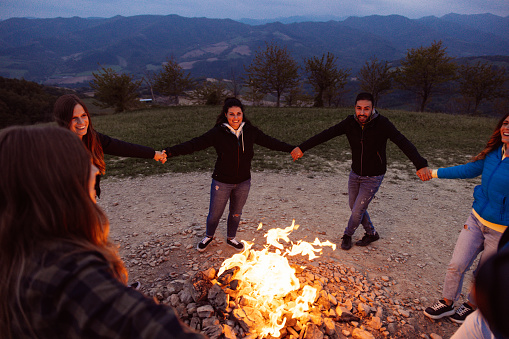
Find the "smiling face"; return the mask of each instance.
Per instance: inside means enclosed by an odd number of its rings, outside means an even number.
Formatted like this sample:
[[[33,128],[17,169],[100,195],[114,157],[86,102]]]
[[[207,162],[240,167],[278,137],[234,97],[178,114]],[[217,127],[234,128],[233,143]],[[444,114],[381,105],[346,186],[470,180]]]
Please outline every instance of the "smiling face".
[[[69,129],[77,135],[82,139],[84,135],[86,135],[88,131],[89,119],[88,115],[80,104],[75,104],[73,112],[73,116],[70,123]]]
[[[355,113],[358,120],[361,124],[365,124],[369,119],[372,113],[373,109],[373,105],[371,101],[369,100],[358,100],[356,103],[355,109]]]
[[[243,113],[240,107],[234,106],[229,108],[228,109],[228,110],[226,114],[225,114],[229,125],[234,129],[237,130],[240,126],[242,122],[243,118]]]
[[[509,149],[509,115],[503,122],[501,127],[500,130],[502,142],[505,144],[507,149]]]

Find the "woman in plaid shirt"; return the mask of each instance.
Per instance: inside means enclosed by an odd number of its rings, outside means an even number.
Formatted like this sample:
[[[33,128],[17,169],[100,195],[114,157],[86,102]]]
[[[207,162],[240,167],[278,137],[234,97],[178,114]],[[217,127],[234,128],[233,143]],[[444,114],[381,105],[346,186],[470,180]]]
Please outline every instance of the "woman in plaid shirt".
[[[109,223],[105,214],[95,203],[95,178],[99,171],[91,162],[91,156],[72,132],[59,127],[32,127],[9,127],[0,132],[0,163],[2,167],[0,178],[0,331],[2,338],[204,338],[202,334],[195,333],[180,321],[171,307],[156,303],[139,292],[126,286],[127,273],[115,247],[108,239]]]

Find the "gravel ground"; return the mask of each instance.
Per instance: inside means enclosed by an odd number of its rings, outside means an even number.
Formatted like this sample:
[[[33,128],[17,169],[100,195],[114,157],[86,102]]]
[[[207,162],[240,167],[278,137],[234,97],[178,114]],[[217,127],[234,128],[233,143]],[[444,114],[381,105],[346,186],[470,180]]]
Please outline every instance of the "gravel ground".
[[[382,276],[390,281],[389,288],[390,296],[381,301],[387,310],[383,320],[387,325],[389,319],[401,326],[411,324],[415,333],[409,334],[408,330],[389,334],[395,338],[429,337],[432,333],[447,339],[458,327],[448,320],[433,322],[422,315],[422,310],[440,297],[444,274],[458,235],[470,211],[475,180],[434,180],[422,183],[417,177],[395,167],[389,170],[379,191],[369,207],[370,216],[382,239],[367,247],[354,247],[349,251],[340,250],[341,237],[349,217],[347,189],[348,169],[343,164],[334,174],[310,173],[291,174],[267,172],[253,172],[250,196],[245,207],[237,239],[251,241],[260,246],[265,243],[264,233],[271,228],[287,228],[293,221],[300,226],[289,236],[292,241],[304,240],[311,242],[318,237],[320,241],[328,240],[339,245],[336,250],[325,248],[322,255],[313,265],[340,265],[348,278],[350,269],[367,279],[379,282]],[[210,183],[210,173],[190,173],[131,178],[109,178],[102,181],[102,196],[98,204],[107,212],[111,225],[111,237],[120,247],[120,253],[128,268],[131,281],[142,281],[142,291],[148,295],[154,295],[164,286],[175,280],[189,278],[196,272],[214,268],[218,270],[222,262],[236,252],[226,245],[225,213],[216,233],[216,238],[205,252],[200,253],[194,249],[205,233],[205,221],[208,210]],[[471,284],[470,273],[462,291],[466,293]],[[361,238],[364,233],[362,227],[354,235],[354,241]],[[405,315],[396,314],[401,307]]]

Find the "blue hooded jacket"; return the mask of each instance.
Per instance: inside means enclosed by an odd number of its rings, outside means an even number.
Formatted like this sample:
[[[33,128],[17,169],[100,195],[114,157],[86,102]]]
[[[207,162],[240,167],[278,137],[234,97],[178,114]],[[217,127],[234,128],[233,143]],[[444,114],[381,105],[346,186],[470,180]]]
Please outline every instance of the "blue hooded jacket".
[[[463,179],[476,177],[482,174],[481,184],[475,187],[473,197],[474,195],[473,209],[485,220],[495,224],[509,226],[509,156],[502,160],[502,145],[486,155],[485,159],[479,160],[462,165],[438,169],[437,174],[438,178],[454,179],[459,178]]]

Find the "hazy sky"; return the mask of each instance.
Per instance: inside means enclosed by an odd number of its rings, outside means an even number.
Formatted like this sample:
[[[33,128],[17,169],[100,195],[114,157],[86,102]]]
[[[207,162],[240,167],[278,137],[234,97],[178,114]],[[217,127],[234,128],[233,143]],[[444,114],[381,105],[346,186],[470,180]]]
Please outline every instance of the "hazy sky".
[[[469,14],[490,13],[505,17],[509,15],[509,0],[503,0],[137,0],[126,1],[118,0],[0,0],[0,20],[15,17],[29,17],[48,18],[77,16],[82,17],[101,17],[108,18],[116,15],[129,16],[144,14],[153,14],[162,15],[175,14],[186,17],[229,18],[234,19],[248,18],[255,19],[271,19],[281,17],[312,15],[316,16],[333,15],[338,17],[399,14],[414,19],[432,15],[439,17],[448,13]]]

